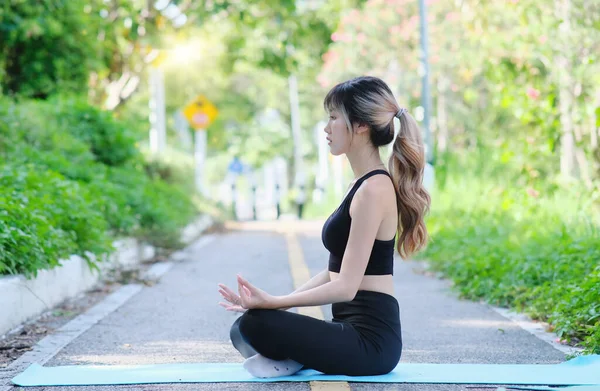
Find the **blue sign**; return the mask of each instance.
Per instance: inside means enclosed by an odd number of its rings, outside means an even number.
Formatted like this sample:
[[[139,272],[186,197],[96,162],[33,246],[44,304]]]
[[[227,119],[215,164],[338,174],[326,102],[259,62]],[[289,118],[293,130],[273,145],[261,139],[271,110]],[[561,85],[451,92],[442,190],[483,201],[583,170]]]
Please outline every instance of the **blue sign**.
[[[231,162],[228,167],[228,171],[236,174],[240,174],[244,171],[244,167],[242,163],[238,157],[234,157],[234,158]]]

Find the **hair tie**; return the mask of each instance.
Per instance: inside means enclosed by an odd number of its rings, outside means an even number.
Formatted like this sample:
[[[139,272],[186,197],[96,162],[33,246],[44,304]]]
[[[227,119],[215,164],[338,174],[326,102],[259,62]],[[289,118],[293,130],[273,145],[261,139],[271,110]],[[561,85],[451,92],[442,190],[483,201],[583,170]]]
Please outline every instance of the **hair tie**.
[[[407,112],[407,109],[403,108],[402,108],[396,113],[395,117],[399,119],[400,119],[402,115],[406,112]]]

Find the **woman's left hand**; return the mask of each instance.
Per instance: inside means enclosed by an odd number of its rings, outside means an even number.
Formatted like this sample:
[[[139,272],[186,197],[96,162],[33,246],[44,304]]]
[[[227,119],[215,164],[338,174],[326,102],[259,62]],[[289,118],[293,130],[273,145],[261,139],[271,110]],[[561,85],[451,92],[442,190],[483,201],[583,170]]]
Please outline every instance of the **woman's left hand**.
[[[219,288],[219,292],[226,301],[227,302],[220,302],[219,304],[228,311],[239,312],[243,312],[247,310],[241,306],[241,300],[240,296],[223,284],[218,284]]]
[[[239,275],[237,276],[239,297],[241,298],[241,307],[248,309],[277,309],[276,298],[251,284]]]

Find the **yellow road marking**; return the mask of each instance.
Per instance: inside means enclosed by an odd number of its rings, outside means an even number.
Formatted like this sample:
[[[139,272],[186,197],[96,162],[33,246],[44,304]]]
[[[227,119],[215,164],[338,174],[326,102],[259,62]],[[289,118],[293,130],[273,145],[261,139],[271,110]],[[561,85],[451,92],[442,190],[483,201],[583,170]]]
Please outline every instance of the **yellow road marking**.
[[[296,235],[288,230],[285,234],[287,243],[288,257],[293,282],[295,290],[311,278],[309,270],[304,260],[302,249]],[[309,383],[312,391],[346,391],[351,389],[347,382],[329,382],[311,381]],[[323,320],[324,316],[320,305],[313,307],[298,307],[298,313]]]
[[[288,232],[286,236],[288,252],[288,258],[294,286],[295,290],[311,278],[309,270],[304,260],[302,249],[296,236],[294,233]],[[298,313],[323,320],[324,316],[320,306],[314,307],[298,307]]]
[[[350,390],[350,385],[346,382],[320,382],[314,381],[310,383],[310,387],[312,391],[345,391]]]

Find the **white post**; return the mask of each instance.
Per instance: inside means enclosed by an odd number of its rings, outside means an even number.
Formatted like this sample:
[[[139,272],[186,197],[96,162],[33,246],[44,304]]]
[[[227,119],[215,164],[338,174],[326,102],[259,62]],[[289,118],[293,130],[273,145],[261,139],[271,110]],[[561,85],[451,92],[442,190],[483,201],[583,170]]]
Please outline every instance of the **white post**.
[[[177,111],[174,115],[174,124],[178,134],[181,145],[186,151],[190,151],[193,145],[193,141],[189,131],[189,125],[186,119],[181,111]]]
[[[424,170],[423,184],[426,190],[430,193],[432,193],[435,182],[435,172],[434,168],[431,164],[427,163],[426,164]]]
[[[150,118],[149,118],[151,126],[150,133],[150,149],[152,153],[161,153],[165,150],[166,142],[166,123],[164,81],[162,70],[158,67],[150,67],[150,83],[151,95],[149,104],[150,112]]]
[[[204,185],[204,177],[203,172],[206,153],[206,149],[207,135],[205,129],[196,129],[195,132],[194,143],[195,179],[195,185],[198,192],[207,197],[207,191]]]
[[[274,204],[275,197],[274,196],[276,178],[275,177],[275,171],[274,166],[272,162],[268,162],[263,165],[263,180],[265,193],[264,194],[264,202],[270,204]]]
[[[153,154],[157,153],[158,149],[158,141],[157,118],[156,80],[155,73],[155,68],[151,68],[149,72],[149,78],[150,96],[148,104],[149,110],[149,121],[150,125],[149,136],[149,148],[151,153]]]
[[[315,127],[315,136],[318,149],[318,164],[317,173],[315,177],[316,186],[313,196],[314,202],[320,203],[323,199],[325,188],[329,175],[328,154],[329,154],[326,136],[323,130],[326,125],[322,120]]]
[[[293,142],[294,162],[294,185],[298,186],[303,174],[301,140],[301,135],[298,91],[296,75],[290,75],[288,80],[289,82],[289,94],[291,113],[291,122]]]
[[[273,158],[273,162],[275,166],[276,177],[276,181],[279,186],[280,190],[280,196],[282,199],[286,197],[288,192],[288,184],[287,177],[288,179],[287,165],[286,160],[280,156]]]
[[[433,141],[431,137],[430,121],[431,101],[429,81],[428,41],[427,18],[425,0],[419,0],[420,29],[421,49],[422,85],[422,103],[424,111],[424,118],[423,122],[424,128],[424,139],[426,159],[426,163],[431,163],[433,159]]]
[[[164,76],[163,72],[161,68],[157,68],[157,90],[158,94],[157,95],[158,99],[157,106],[157,119],[158,141],[159,141],[158,148],[158,152],[161,153],[165,152],[167,142],[166,137],[166,116],[165,95]]]

